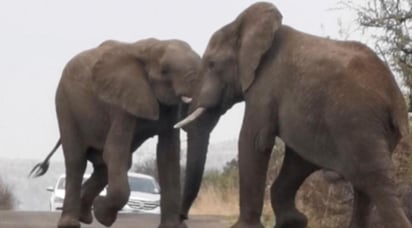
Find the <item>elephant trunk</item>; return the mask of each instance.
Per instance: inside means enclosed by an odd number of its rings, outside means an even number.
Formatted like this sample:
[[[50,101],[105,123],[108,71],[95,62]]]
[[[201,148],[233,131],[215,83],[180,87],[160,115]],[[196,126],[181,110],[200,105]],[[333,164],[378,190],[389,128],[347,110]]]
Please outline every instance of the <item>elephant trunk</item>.
[[[182,220],[187,219],[189,210],[199,191],[204,171],[208,145],[209,139],[209,135],[194,135],[188,134],[188,144],[187,159],[185,181],[183,193],[183,198],[181,216]]]
[[[207,110],[212,109],[221,109],[222,97],[224,87],[215,76],[206,75],[203,79],[201,86],[198,90],[198,94],[195,95],[193,103],[194,107],[197,107],[195,111],[194,111],[183,120],[174,125],[174,128],[181,128],[196,120],[198,118]],[[222,113],[222,109],[220,112]]]
[[[193,202],[197,196],[199,191],[204,171],[208,148],[210,134],[212,130],[218,122],[220,116],[218,112],[206,111],[203,115],[187,127],[188,136],[186,172],[185,179],[182,201],[181,214],[181,219],[184,220],[188,218],[188,213]]]

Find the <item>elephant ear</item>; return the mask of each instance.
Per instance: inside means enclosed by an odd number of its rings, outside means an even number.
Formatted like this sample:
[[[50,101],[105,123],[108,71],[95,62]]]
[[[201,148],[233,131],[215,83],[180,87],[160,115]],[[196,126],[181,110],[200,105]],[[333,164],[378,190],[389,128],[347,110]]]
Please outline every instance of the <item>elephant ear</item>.
[[[275,6],[269,3],[256,3],[245,10],[236,20],[240,25],[239,37],[240,37],[239,43],[240,45],[238,60],[241,85],[243,92],[246,92],[251,85],[255,78],[255,72],[260,62],[261,58],[271,46],[276,31],[280,28],[282,21],[282,15]]]
[[[98,97],[108,103],[119,106],[128,112],[138,117],[153,120],[157,120],[159,117],[159,106],[157,100],[147,79],[147,75],[144,69],[144,63],[140,61],[137,53],[132,53],[132,51],[136,52],[136,48],[132,48],[132,46],[124,44],[123,46],[116,46],[106,51],[102,54],[101,58],[97,61],[92,70],[92,87]]]

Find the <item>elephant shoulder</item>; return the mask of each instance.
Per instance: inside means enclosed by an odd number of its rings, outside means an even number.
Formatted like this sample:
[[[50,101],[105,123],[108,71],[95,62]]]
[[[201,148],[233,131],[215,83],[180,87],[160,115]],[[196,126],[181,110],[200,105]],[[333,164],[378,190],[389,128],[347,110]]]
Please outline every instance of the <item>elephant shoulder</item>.
[[[90,81],[92,76],[93,69],[98,62],[104,58],[107,63],[108,56],[113,57],[111,53],[118,53],[113,50],[119,50],[126,44],[121,42],[113,40],[107,40],[102,43],[96,47],[83,51],[74,56],[66,65],[63,71],[63,77],[66,78],[78,81],[85,83]],[[114,57],[110,59],[115,59]]]
[[[69,60],[65,67],[63,71],[62,78],[67,79],[74,81],[82,82],[83,83],[90,80],[91,72],[94,65],[98,59],[100,55],[100,50],[97,48],[93,48],[81,52],[79,53]]]

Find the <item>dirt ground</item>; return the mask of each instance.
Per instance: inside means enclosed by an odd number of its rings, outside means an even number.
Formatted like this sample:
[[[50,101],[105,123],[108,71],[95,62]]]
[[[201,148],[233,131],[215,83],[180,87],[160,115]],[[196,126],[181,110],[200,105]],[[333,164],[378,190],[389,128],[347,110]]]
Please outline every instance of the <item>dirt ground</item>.
[[[11,211],[0,211],[0,227],[3,228],[55,228],[59,217],[61,213],[47,212],[33,212]],[[112,228],[157,228],[159,224],[159,216],[157,215],[122,213],[124,214],[119,214],[117,221],[113,224]],[[225,228],[230,226],[224,220],[224,218],[215,216],[192,216],[190,220],[186,223],[189,228]],[[86,225],[82,224],[82,227],[87,228],[100,228],[105,226],[95,222],[92,225]]]

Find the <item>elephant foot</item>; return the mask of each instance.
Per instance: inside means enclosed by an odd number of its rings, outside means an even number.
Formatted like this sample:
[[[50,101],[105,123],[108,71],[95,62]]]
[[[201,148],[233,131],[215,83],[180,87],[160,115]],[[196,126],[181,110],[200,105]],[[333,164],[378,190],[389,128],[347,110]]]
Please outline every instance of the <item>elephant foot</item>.
[[[275,228],[287,228],[291,227],[296,228],[303,228],[307,227],[307,223],[308,223],[306,216],[297,210],[292,213],[285,214],[279,215],[276,218],[276,223]]]
[[[100,223],[106,226],[110,227],[115,221],[117,217],[117,209],[109,207],[105,198],[106,197],[99,196],[95,199],[94,204],[94,213],[95,217],[98,221]]]
[[[79,221],[86,224],[91,224],[93,221],[93,217],[91,211],[92,210],[82,210],[81,214],[80,215]]]
[[[264,227],[261,223],[253,224],[248,224],[244,222],[240,221],[238,221],[232,226],[230,227],[233,228],[264,228]]]
[[[79,223],[78,219],[68,215],[62,215],[60,219],[59,220],[58,224],[58,228],[80,228],[80,221]]]
[[[175,223],[170,222],[170,223],[165,222],[165,223],[160,224],[158,228],[187,228],[187,225],[183,222],[178,223],[174,222]]]
[[[188,217],[187,213],[183,213],[181,214],[180,215],[180,221],[183,221],[188,219]]]

